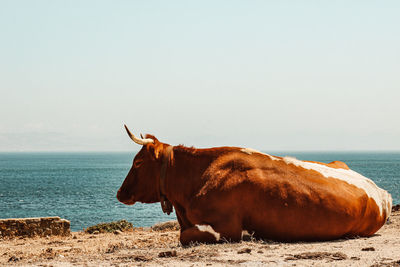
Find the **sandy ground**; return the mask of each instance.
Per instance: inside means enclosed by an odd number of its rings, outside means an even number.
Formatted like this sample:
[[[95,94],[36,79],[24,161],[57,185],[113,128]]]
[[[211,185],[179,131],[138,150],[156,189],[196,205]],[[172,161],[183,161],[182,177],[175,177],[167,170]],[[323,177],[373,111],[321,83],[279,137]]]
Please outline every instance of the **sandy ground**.
[[[394,266],[400,266],[400,211],[394,213],[386,225],[372,237],[365,238],[338,240],[330,242],[296,243],[281,243],[269,241],[259,241],[251,240],[238,243],[229,243],[213,245],[199,245],[183,248],[178,241],[179,232],[171,230],[157,231],[146,228],[137,228],[131,232],[125,232],[118,234],[87,234],[80,232],[74,232],[70,237],[19,238],[11,240],[0,239],[0,266],[161,266],[225,266],[232,265],[255,266]]]

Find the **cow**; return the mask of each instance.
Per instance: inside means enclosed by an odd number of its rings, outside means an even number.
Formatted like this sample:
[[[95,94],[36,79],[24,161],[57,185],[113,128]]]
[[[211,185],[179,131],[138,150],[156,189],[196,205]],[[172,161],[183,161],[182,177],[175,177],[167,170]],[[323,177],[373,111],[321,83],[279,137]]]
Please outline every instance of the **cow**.
[[[256,238],[288,242],[301,241],[320,241],[351,237],[370,237],[384,225],[391,212],[392,199],[390,194],[376,185],[373,181],[350,169],[345,163],[338,161],[327,163],[300,160],[290,157],[281,157],[265,154],[252,149],[236,147],[220,147],[201,149],[179,145],[175,146],[160,142],[155,136],[151,135],[139,138],[133,135],[125,125],[126,130],[130,138],[142,147],[135,157],[131,168],[117,194],[117,199],[124,204],[132,205],[136,202],[149,203],[161,202],[163,212],[170,214],[175,209],[177,219],[180,225],[180,243],[185,246],[197,242],[202,243],[233,242],[241,240],[243,232],[247,231]]]

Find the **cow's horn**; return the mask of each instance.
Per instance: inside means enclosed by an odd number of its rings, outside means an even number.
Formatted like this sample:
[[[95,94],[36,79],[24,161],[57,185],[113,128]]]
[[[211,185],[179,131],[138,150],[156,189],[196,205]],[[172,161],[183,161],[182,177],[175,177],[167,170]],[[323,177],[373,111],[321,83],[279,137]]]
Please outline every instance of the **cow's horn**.
[[[125,130],[126,128],[127,133],[132,140],[136,143],[140,145],[145,145],[150,143],[154,143],[154,140],[150,138],[145,139],[141,139],[134,136],[130,131],[126,125],[124,123]]]

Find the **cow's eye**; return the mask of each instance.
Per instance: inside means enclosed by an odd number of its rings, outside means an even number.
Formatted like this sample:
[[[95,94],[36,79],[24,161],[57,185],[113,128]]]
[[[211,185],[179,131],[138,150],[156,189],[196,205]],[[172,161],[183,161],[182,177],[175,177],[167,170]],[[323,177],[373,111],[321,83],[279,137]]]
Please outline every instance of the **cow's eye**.
[[[135,160],[133,164],[135,168],[136,168],[140,167],[143,162],[142,160]]]

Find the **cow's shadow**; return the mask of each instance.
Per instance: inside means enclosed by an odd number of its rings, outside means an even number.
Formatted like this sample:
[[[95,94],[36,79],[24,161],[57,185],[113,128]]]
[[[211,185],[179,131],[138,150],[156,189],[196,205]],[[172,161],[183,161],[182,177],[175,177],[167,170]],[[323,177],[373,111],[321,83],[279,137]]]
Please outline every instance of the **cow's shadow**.
[[[260,242],[268,244],[279,243],[296,244],[317,243],[333,243],[331,242],[337,243],[346,242],[350,240],[363,239],[365,240],[370,238],[377,237],[381,236],[381,234],[376,233],[368,237],[356,236],[343,237],[338,239],[326,240],[312,240],[302,241],[296,240],[298,241],[278,240],[274,240],[263,238],[257,237],[252,234],[248,234],[244,235],[243,236],[241,241],[250,242]]]

